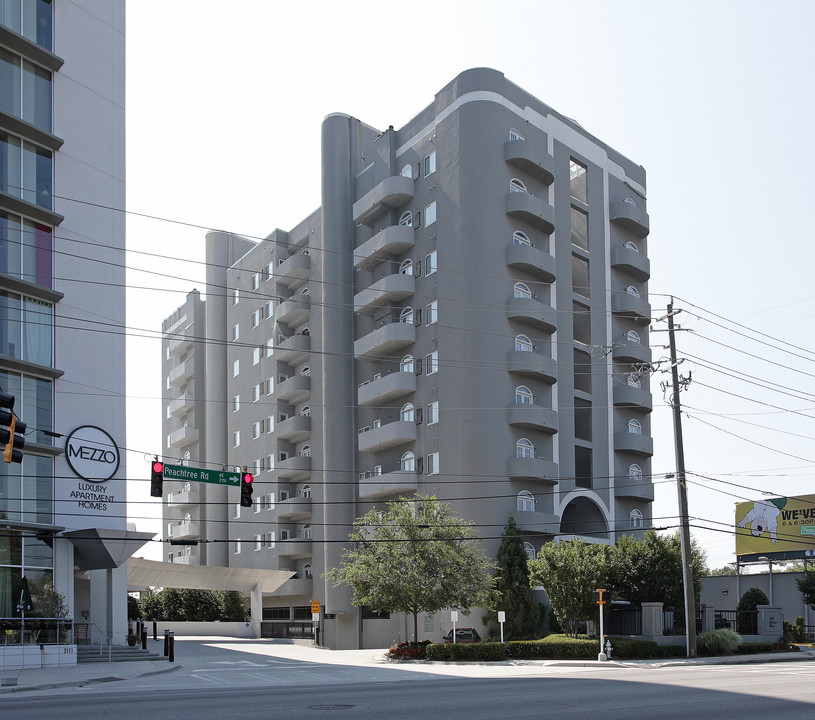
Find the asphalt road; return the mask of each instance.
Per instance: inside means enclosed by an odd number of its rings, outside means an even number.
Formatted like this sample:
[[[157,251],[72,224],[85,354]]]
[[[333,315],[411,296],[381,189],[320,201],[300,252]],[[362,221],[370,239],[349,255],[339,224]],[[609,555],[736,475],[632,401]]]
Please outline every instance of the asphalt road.
[[[347,718],[356,720],[411,719],[476,720],[497,718],[558,720],[654,718],[660,720],[723,720],[749,717],[775,720],[815,718],[815,663],[800,662],[734,666],[575,668],[534,668],[534,674],[517,677],[520,667],[489,668],[490,677],[453,677],[409,671],[389,676],[372,672],[376,668],[359,668],[360,676],[339,675],[348,668],[314,668],[324,676],[289,677],[286,683],[273,682],[274,671],[246,673],[237,668],[226,670],[218,685],[201,686],[193,675],[175,674],[175,689],[168,689],[164,681],[125,689],[118,683],[4,696],[0,705],[0,718],[34,720],[115,718],[119,720],[184,720]],[[485,666],[470,666],[476,674],[486,671]],[[470,671],[461,667],[462,676]]]

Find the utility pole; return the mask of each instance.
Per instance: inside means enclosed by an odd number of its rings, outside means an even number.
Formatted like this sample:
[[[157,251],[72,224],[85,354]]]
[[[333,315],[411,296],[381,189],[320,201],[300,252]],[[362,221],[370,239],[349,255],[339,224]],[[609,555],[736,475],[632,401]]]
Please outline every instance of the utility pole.
[[[696,633],[695,592],[692,570],[692,559],[689,523],[683,440],[681,420],[680,391],[680,384],[676,351],[673,303],[673,296],[667,308],[667,313],[672,382],[672,402],[675,438],[675,448],[677,471],[677,484],[680,520],[680,536],[685,608],[686,642],[687,657],[695,657]]]

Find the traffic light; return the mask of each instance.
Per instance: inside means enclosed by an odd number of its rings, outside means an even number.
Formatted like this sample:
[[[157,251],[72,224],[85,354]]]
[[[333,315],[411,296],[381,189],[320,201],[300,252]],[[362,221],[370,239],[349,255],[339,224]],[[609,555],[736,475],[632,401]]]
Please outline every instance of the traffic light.
[[[252,507],[253,503],[252,497],[253,491],[253,482],[254,478],[252,474],[248,472],[244,466],[241,476],[241,490],[240,507]]]
[[[21,464],[23,457],[23,449],[25,442],[26,423],[17,419],[13,411],[15,396],[4,392],[0,392],[0,444],[4,445],[3,458],[6,463],[16,462]]]
[[[164,464],[156,458],[152,461],[151,472],[151,497],[162,497],[163,493],[163,478]]]

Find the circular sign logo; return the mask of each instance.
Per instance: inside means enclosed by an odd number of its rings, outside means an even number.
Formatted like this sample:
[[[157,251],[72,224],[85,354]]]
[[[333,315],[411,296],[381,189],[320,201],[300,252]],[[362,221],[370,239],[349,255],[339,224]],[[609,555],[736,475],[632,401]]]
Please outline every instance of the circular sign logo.
[[[105,431],[95,426],[86,425],[75,429],[66,437],[65,450],[66,456],[69,466],[77,476],[91,482],[104,482],[113,477],[119,468],[120,460],[120,454],[119,449],[112,437]]]

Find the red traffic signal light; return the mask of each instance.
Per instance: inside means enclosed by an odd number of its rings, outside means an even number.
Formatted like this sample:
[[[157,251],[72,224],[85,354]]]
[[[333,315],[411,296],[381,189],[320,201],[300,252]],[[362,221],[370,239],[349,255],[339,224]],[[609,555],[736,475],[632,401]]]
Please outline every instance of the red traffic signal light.
[[[163,476],[164,464],[156,459],[152,462],[151,473],[151,497],[163,497]]]
[[[241,488],[240,507],[252,507],[253,503],[252,497],[253,491],[253,483],[254,479],[253,475],[244,468],[243,472],[241,474]]]

